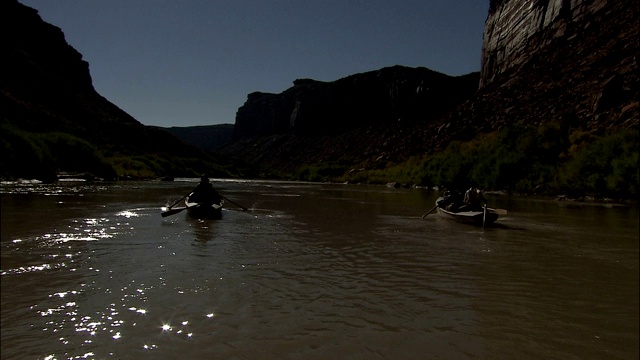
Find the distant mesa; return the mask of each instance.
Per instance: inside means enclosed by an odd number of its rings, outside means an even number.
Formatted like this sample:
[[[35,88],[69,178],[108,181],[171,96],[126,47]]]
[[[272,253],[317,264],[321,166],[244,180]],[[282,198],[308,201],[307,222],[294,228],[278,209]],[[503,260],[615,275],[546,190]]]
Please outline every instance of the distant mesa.
[[[215,152],[232,141],[234,126],[233,124],[222,124],[218,125],[189,126],[183,127],[155,127],[166,132],[188,144],[199,148],[208,152]]]
[[[364,126],[384,124],[401,121],[407,124],[438,118],[470,97],[477,90],[479,78],[478,73],[460,77],[452,77],[424,68],[412,68],[400,66],[395,66],[373,71],[354,75],[331,82],[322,82],[310,79],[299,79],[294,81],[292,87],[278,94],[256,92],[249,94],[246,102],[237,112],[234,133],[234,139],[256,136],[264,136],[278,134],[290,134],[310,136],[319,136],[343,133]]]
[[[560,123],[589,133],[600,134],[620,128],[639,128],[640,81],[637,58],[639,52],[637,34],[640,7],[632,1],[580,0],[492,0],[485,25],[482,54],[479,54],[482,72],[459,77],[451,77],[428,69],[394,66],[351,76],[331,82],[300,79],[294,81],[293,86],[277,94],[255,92],[249,95],[243,106],[238,109],[234,131],[234,142],[222,148],[223,153],[248,161],[288,172],[316,163],[331,164],[351,161],[351,165],[378,168],[404,161],[412,156],[437,153],[453,141],[467,141],[516,123],[531,126],[549,123]]]

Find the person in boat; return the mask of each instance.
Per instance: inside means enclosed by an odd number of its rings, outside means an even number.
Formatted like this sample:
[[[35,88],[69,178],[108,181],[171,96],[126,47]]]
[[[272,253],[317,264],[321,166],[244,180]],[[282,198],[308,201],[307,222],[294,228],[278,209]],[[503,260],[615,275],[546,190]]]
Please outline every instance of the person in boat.
[[[472,186],[465,192],[464,199],[464,203],[463,207],[461,207],[460,211],[482,211],[483,207],[486,203],[486,200],[483,195],[481,191],[476,186]]]
[[[443,199],[438,202],[439,207],[449,211],[456,212],[463,204],[463,196],[459,191],[455,190],[449,191],[448,189],[443,195]]]
[[[220,194],[215,190],[210,182],[207,175],[203,175],[200,182],[193,191],[189,198],[189,202],[194,202],[205,205],[210,205],[220,203],[222,198]]]

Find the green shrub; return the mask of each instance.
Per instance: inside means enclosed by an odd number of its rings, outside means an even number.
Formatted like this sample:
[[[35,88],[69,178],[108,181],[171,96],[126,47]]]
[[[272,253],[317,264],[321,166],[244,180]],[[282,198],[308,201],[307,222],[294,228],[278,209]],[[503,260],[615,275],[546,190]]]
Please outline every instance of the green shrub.
[[[318,163],[320,164],[308,165],[304,165],[294,172],[293,177],[294,180],[318,182],[329,181],[335,181],[335,180],[343,177],[346,171],[348,171],[348,167],[342,164],[334,163]]]
[[[563,192],[574,195],[614,196],[620,198],[637,198],[639,185],[638,131],[629,129],[602,136],[597,136],[560,120],[537,126],[511,125],[497,132],[488,134],[468,142],[453,142],[442,152],[428,156],[412,158],[403,163],[380,166],[346,163],[347,162],[312,164],[302,167],[295,172],[292,178],[298,180],[383,184],[394,181],[429,186],[443,186],[449,188],[464,189],[474,184],[488,190],[507,190],[521,193],[554,195]]]
[[[85,172],[95,176],[111,179],[116,178],[116,173],[112,166],[107,162],[99,151],[92,145],[88,142],[72,135],[64,133],[54,132],[40,135],[49,148],[55,160],[56,167],[58,171],[73,172]]]
[[[549,123],[536,127],[510,126],[497,133],[491,134],[466,143],[453,142],[441,153],[432,156],[425,160],[421,167],[421,184],[431,186],[436,185],[451,188],[466,188],[472,183],[487,189],[511,190],[524,193],[554,194],[562,191],[574,194],[591,194],[597,196],[638,197],[638,130],[624,130],[598,138],[591,134],[578,129],[572,129],[553,123]]]
[[[564,190],[571,193],[588,194],[599,196],[625,197],[630,196],[637,197],[640,180],[638,160],[638,148],[639,138],[637,130],[625,130],[607,135],[594,141],[576,154],[561,170],[561,185]]]
[[[3,125],[1,131],[0,138],[2,146],[1,167],[1,174],[2,178],[25,178],[38,179],[46,182],[50,182],[56,180],[56,171],[55,162],[46,144],[43,142],[42,137]]]

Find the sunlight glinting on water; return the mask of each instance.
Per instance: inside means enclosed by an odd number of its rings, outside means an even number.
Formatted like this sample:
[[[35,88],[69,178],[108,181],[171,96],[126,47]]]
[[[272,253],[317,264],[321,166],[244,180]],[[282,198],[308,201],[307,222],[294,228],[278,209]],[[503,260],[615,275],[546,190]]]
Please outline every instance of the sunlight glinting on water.
[[[422,220],[423,205],[405,205],[421,197],[418,191],[294,183],[272,184],[249,182],[221,182],[231,198],[251,208],[245,212],[229,206],[219,221],[191,220],[185,213],[162,219],[160,206],[168,199],[177,200],[192,183],[175,190],[173,184],[151,184],[139,204],[129,204],[130,194],[140,197],[140,188],[118,188],[124,195],[109,194],[106,207],[99,196],[93,213],[82,209],[77,216],[60,220],[40,232],[26,231],[3,242],[3,300],[11,303],[14,311],[3,311],[3,340],[15,347],[2,349],[9,354],[27,353],[33,358],[102,358],[153,352],[154,356],[200,358],[209,353],[224,358],[253,358],[260,353],[272,358],[321,358],[339,354],[369,354],[379,358],[400,358],[400,354],[433,354],[439,356],[487,358],[499,354],[509,357],[533,358],[534,348],[549,356],[570,342],[580,346],[579,350],[560,352],[568,358],[597,351],[599,355],[629,355],[611,345],[611,339],[624,344],[631,342],[624,334],[637,334],[623,315],[638,316],[623,307],[635,301],[616,281],[637,268],[637,259],[627,255],[638,251],[618,239],[628,239],[626,233],[604,243],[578,223],[558,225],[547,220],[519,220],[517,215],[507,219],[503,228],[483,229],[453,225],[434,216]],[[44,204],[55,209],[77,200],[76,190],[52,189],[57,201]],[[20,338],[37,332],[41,341],[25,343]],[[599,295],[598,311],[586,314],[581,310],[594,307],[593,296]],[[102,190],[83,188],[86,197]],[[545,321],[553,321],[554,328],[545,328]],[[605,272],[590,270],[595,263]],[[14,333],[4,333],[5,322]],[[583,240],[586,232],[594,239]]]

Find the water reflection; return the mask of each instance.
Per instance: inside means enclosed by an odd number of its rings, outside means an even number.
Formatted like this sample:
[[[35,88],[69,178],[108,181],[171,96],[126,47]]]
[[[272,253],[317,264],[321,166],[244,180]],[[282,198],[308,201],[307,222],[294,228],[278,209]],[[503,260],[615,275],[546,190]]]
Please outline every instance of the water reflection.
[[[189,219],[189,223],[194,236],[194,241],[201,245],[205,245],[206,243],[214,238],[218,220],[209,220],[193,219]]]
[[[162,219],[160,205],[192,188],[192,183],[141,183],[88,191],[80,196],[68,189],[65,195],[27,195],[19,191],[2,193],[2,358],[144,357],[152,355],[163,358],[326,358],[330,357],[415,358],[637,358],[638,318],[638,215],[635,209],[565,208],[551,202],[514,200],[508,216],[499,220],[497,227],[485,229],[457,224],[431,215],[423,220],[419,216],[432,206],[436,194],[417,190],[293,183],[219,183],[221,192],[240,203],[253,205],[248,213],[227,208],[221,221],[190,220],[185,213]]]

